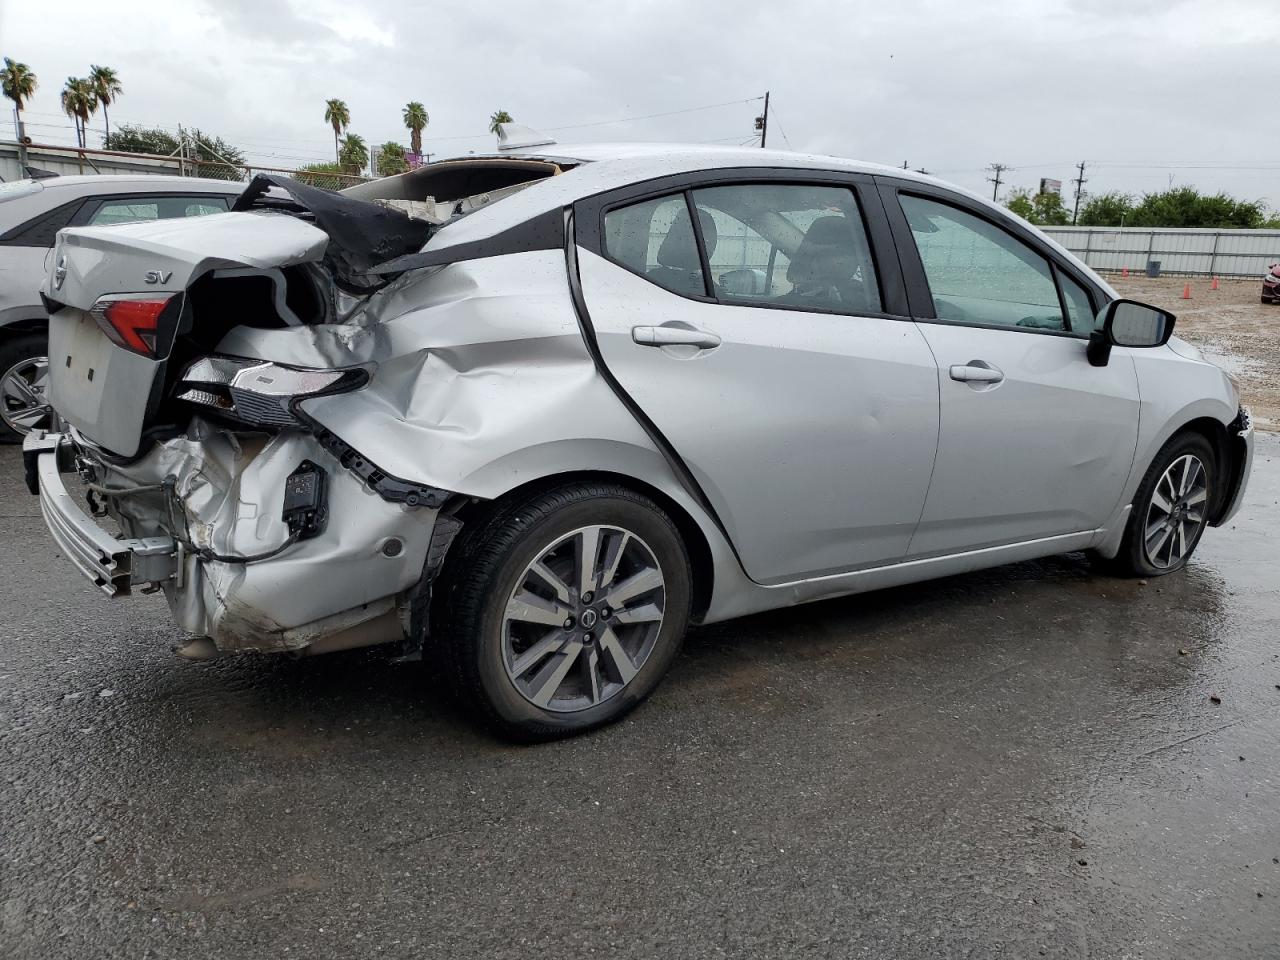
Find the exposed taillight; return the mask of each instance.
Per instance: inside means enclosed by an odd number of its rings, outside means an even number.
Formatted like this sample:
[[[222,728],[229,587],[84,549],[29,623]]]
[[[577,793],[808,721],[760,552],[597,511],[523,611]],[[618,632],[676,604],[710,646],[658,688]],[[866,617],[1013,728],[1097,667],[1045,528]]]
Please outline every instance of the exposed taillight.
[[[152,294],[118,294],[104,296],[98,299],[89,312],[109,339],[124,349],[148,357],[154,357],[156,352],[157,333],[160,317],[175,295],[159,296]]]

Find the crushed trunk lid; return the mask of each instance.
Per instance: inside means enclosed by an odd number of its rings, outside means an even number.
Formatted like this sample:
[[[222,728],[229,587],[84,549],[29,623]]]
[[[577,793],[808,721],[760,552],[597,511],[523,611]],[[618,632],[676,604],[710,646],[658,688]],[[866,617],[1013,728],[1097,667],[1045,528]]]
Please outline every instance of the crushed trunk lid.
[[[87,439],[110,452],[129,458],[138,454],[167,386],[166,369],[179,339],[202,321],[191,309],[191,288],[207,277],[264,274],[283,305],[283,269],[310,263],[323,268],[328,282],[355,296],[367,295],[390,280],[367,272],[380,263],[420,249],[435,228],[398,210],[337,195],[278,177],[256,177],[227,214],[105,227],[70,228],[60,232],[53,259],[54,270],[42,290],[50,313],[50,397],[56,410]],[[232,297],[219,303],[221,329],[249,320],[250,311]],[[112,317],[151,309],[150,326],[137,337]]]

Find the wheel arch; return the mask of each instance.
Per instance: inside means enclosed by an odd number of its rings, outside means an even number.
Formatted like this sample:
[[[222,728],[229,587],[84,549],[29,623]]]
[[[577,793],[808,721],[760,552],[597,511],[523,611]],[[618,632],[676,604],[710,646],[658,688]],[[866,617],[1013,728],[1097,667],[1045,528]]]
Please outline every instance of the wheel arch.
[[[700,622],[710,606],[715,582],[715,564],[711,547],[705,532],[684,504],[651,483],[627,474],[606,470],[573,470],[540,476],[517,485],[492,500],[468,499],[453,511],[453,516],[462,522],[463,528],[474,527],[501,510],[555,488],[580,483],[611,483],[625,487],[654,501],[671,519],[676,526],[689,557],[692,581],[690,617],[695,622]],[[443,563],[448,564],[450,559],[447,554]]]
[[[1176,438],[1188,434],[1198,434],[1206,439],[1214,451],[1215,463],[1223,480],[1216,485],[1209,517],[1209,525],[1217,525],[1231,499],[1231,494],[1238,481],[1244,454],[1235,450],[1227,425],[1213,417],[1201,416],[1188,421],[1173,431],[1161,446],[1161,450]]]
[[[6,339],[29,334],[47,334],[48,328],[48,316],[38,316],[9,321],[0,326],[0,338]]]

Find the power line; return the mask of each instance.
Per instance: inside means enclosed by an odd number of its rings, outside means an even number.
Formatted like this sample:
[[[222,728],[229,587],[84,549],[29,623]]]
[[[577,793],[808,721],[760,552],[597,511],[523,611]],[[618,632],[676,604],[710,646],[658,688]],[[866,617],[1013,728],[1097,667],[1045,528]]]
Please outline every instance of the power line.
[[[546,132],[588,128],[674,116],[731,106],[745,105],[763,100],[764,95],[743,99],[689,107],[675,110],[596,121],[538,128]],[[253,140],[269,145],[289,143],[303,143],[328,144],[327,140],[296,139],[245,136],[233,138],[244,143]],[[431,142],[491,139],[492,135],[486,132],[469,135],[429,136]],[[120,120],[121,124],[134,125],[174,132],[174,128],[161,124],[146,124],[138,121]],[[28,115],[55,117],[59,115],[32,112]]]
[[[763,100],[764,95],[750,98],[682,109],[652,114],[578,124],[538,128],[547,132],[571,129],[578,129],[671,116],[730,106],[747,104]]]
[[[777,112],[776,105],[771,105],[770,110],[773,120],[789,150],[794,150],[794,149],[781,123]]]

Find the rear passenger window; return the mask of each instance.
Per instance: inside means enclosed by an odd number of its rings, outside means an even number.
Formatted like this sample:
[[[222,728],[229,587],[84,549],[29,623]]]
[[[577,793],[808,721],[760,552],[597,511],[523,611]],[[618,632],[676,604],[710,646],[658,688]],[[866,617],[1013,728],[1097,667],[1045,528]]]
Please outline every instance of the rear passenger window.
[[[683,193],[651,200],[609,211],[604,221],[604,248],[609,257],[619,264],[664,288],[683,295],[705,295],[706,289],[700,258],[685,197]]]
[[[144,197],[105,200],[89,219],[90,225],[110,225],[152,220],[190,217],[225,212],[228,208],[225,198],[217,196],[204,197],[176,196]]]
[[[692,190],[713,295],[720,301],[793,307],[847,313],[881,312],[881,299],[866,232],[853,191],[845,187],[778,183],[729,185]],[[698,245],[684,194],[675,194],[608,211],[604,224],[604,249],[612,260],[662,287],[684,296],[706,296],[707,286]]]
[[[692,194],[699,213],[714,289],[719,300],[764,305],[779,305],[848,313],[881,312],[881,300],[865,228],[852,190],[844,187],[776,183],[735,185],[697,189]]]
[[[105,201],[92,215],[89,220],[89,225],[112,225],[158,219],[158,203],[154,200],[128,201]]]

